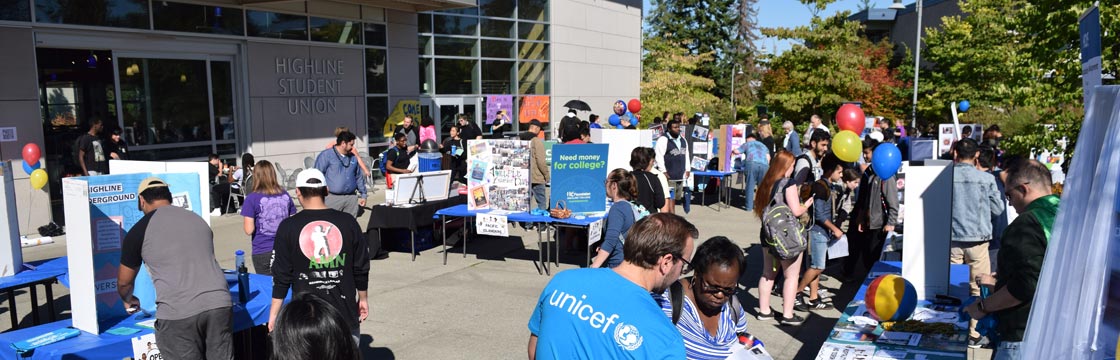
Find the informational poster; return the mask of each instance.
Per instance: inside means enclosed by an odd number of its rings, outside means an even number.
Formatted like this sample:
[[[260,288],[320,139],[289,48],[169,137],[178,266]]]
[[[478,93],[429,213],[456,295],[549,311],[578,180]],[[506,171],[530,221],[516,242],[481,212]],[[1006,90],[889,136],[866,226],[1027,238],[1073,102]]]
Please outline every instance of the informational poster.
[[[610,145],[604,144],[582,144],[564,145],[553,146],[551,173],[551,198],[550,208],[555,208],[558,201],[564,200],[568,209],[575,213],[584,213],[601,212],[606,210],[605,181],[608,173],[607,162]]]
[[[518,122],[524,124],[528,124],[531,120],[536,119],[543,125],[549,123],[550,105],[550,96],[534,96],[524,96],[520,97],[520,101]]]
[[[555,139],[553,140],[548,140],[542,141],[545,149],[545,157],[548,167],[551,167],[552,155],[552,150],[553,146],[560,143]]]
[[[143,179],[154,175],[149,173],[136,173],[81,177],[63,178],[63,193],[66,204],[65,215],[68,226],[67,243],[68,262],[71,285],[71,302],[74,328],[95,334],[100,333],[99,322],[127,315],[122,301],[117,292],[117,276],[120,265],[121,249],[124,236],[144,215],[138,208],[138,186]],[[169,184],[174,204],[180,204],[204,218],[209,216],[201,203],[197,174],[189,173],[173,174],[154,174]],[[149,275],[143,267],[136,281],[136,293],[145,293],[150,295],[138,296],[144,309],[154,309],[154,293]],[[79,227],[75,224],[90,224]]]
[[[938,155],[948,153],[958,137],[954,124],[940,124],[938,134]],[[982,124],[961,124],[960,129],[959,138],[970,137],[978,142],[982,140],[983,131]]]
[[[388,136],[392,134],[395,126],[403,120],[405,116],[410,116],[416,120],[418,120],[421,115],[421,108],[419,100],[399,100],[395,106],[394,109],[385,122],[382,131],[382,136]]]
[[[709,128],[705,126],[698,126],[693,127],[692,133],[690,134],[691,140],[696,141],[707,141],[709,138]]]
[[[142,336],[132,338],[131,340],[134,360],[152,360],[163,359],[157,344],[154,333],[150,333]]]
[[[476,219],[476,224],[477,233],[481,235],[486,235],[502,237],[509,237],[507,216],[503,215],[481,214],[477,214]]]
[[[510,95],[492,95],[487,97],[486,102],[486,108],[485,121],[487,125],[492,124],[498,117],[498,113],[504,111],[504,114],[510,114],[512,117],[513,105],[513,97]]]
[[[515,212],[525,212],[529,211],[530,187],[530,142],[517,140],[468,140],[467,176],[468,210],[494,209]]]
[[[719,171],[733,171],[737,157],[741,161],[745,158],[745,154],[734,155],[733,150],[737,149],[746,142],[746,138],[748,127],[745,123],[737,125],[724,125],[720,127],[718,141],[719,147],[718,152],[720,160],[718,166]]]

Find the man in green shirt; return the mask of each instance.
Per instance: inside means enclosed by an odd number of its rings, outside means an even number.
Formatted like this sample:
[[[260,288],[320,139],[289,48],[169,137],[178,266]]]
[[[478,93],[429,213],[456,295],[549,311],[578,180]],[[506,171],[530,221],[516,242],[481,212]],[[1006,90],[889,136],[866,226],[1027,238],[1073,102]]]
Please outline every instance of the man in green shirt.
[[[998,270],[997,274],[983,274],[976,277],[979,283],[994,290],[990,296],[967,306],[966,311],[975,319],[980,319],[990,314],[996,315],[1000,342],[996,347],[993,360],[1015,360],[1023,358],[1020,349],[1046,251],[1059,206],[1059,198],[1051,193],[1052,184],[1049,170],[1037,160],[1026,160],[1013,165],[1005,171],[1006,194],[1010,203],[1020,214],[1006,229],[1002,237],[1002,243],[997,262]]]

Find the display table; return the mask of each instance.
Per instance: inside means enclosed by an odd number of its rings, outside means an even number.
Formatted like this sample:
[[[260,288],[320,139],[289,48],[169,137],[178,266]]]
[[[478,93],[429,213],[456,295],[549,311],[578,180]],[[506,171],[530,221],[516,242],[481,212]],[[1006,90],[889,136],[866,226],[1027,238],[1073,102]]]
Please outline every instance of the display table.
[[[448,218],[473,218],[478,214],[486,214],[492,210],[468,210],[467,204],[462,204],[441,209],[435,212],[432,218],[438,218],[442,227],[443,239],[444,265],[447,264],[448,249],[446,231],[446,225],[449,221]],[[525,212],[517,212],[504,214],[509,222],[544,224],[551,223],[554,219],[548,216],[541,216],[535,215]],[[542,247],[543,241],[541,234],[541,228],[537,226],[538,240],[538,245],[542,250],[538,251],[539,255],[539,260],[543,266],[545,274],[550,274]],[[464,235],[463,240],[463,256],[465,259],[467,247],[468,236]],[[469,234],[470,220],[464,223],[464,234]]]
[[[591,224],[597,221],[604,219],[604,216],[586,216],[582,218],[577,218],[574,216],[567,219],[554,219],[552,224],[554,228],[569,228],[583,230],[589,230]],[[556,254],[554,263],[559,267],[559,261],[560,243],[559,239],[554,239],[556,251],[555,254]],[[590,266],[591,262],[591,246],[592,241],[589,240],[588,248],[587,251],[586,266]],[[605,223],[603,231],[605,234]],[[554,236],[558,236],[558,231]]]
[[[710,171],[695,171],[691,174],[696,177],[713,177],[719,179],[719,185],[717,198],[718,202],[716,208],[719,212],[721,208],[730,206],[730,187],[728,186],[727,177],[736,173],[732,171],[720,171],[712,170]],[[706,191],[701,191],[702,203],[706,203]],[[697,183],[700,183],[698,179]]]
[[[852,301],[846,306],[835,327],[823,345],[818,354],[818,358],[830,358],[837,347],[846,347],[850,354],[857,351],[872,351],[876,354],[882,354],[883,358],[913,359],[923,355],[925,359],[935,360],[940,359],[958,359],[967,357],[967,326],[963,329],[958,328],[955,338],[964,341],[957,346],[948,346],[946,342],[938,342],[941,348],[934,348],[923,346],[909,346],[884,344],[876,342],[836,340],[832,335],[851,323],[848,319],[864,309],[864,299],[868,286],[876,277],[886,274],[901,274],[901,262],[891,261],[880,261],[873,266],[870,273],[856,293]],[[966,302],[969,297],[969,269],[967,265],[950,265],[950,295]],[[929,301],[918,301],[918,308],[931,307]],[[874,331],[875,336],[881,335],[883,331],[881,326]],[[888,354],[896,357],[887,357]],[[836,357],[840,359],[847,357]]]
[[[0,359],[94,359],[119,360],[133,356],[131,339],[155,332],[150,329],[135,324],[138,322],[152,319],[140,313],[103,325],[105,329],[121,327],[128,327],[141,330],[136,333],[124,336],[113,335],[103,332],[100,336],[84,332],[77,337],[40,347],[22,357],[11,348],[11,344],[62,328],[68,327],[72,324],[70,319],[63,320],[0,334]],[[233,331],[237,333],[267,323],[271,304],[272,284],[272,277],[250,273],[250,299],[245,306],[237,304],[238,287],[236,274],[227,274],[226,279],[229,284],[234,305],[233,312]]]
[[[56,314],[53,301],[53,292],[52,285],[67,274],[67,266],[66,257],[33,262],[23,264],[23,271],[11,276],[0,277],[0,293],[6,293],[8,301],[8,309],[11,319],[12,329],[19,329],[15,298],[19,289],[28,288],[32,307],[31,315],[35,325],[41,325],[37,286],[42,286],[46,292],[48,316],[50,322],[54,322]]]
[[[425,227],[431,227],[434,223],[434,216],[438,210],[461,204],[465,208],[466,196],[458,195],[447,199],[427,202],[419,204],[401,206],[377,205],[372,207],[367,227],[367,239],[374,230],[381,239],[381,229],[408,229],[411,234],[412,260],[415,261],[416,254],[415,241],[415,230]]]

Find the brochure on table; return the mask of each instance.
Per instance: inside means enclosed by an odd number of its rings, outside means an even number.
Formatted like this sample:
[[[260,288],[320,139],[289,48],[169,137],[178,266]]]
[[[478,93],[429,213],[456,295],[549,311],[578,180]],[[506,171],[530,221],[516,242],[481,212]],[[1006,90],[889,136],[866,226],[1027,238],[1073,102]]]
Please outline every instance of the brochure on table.
[[[23,265],[22,252],[15,192],[13,167],[11,161],[1,161],[0,166],[0,236],[6,236],[9,241],[0,244],[0,276],[12,276],[19,272]]]
[[[515,212],[529,212],[530,186],[530,142],[517,140],[468,140],[468,177],[468,210],[494,209]]]
[[[200,197],[197,173],[169,173],[165,174],[136,173],[81,177],[63,178],[63,191],[67,229],[67,247],[73,327],[96,335],[102,331],[100,322],[126,316],[124,305],[117,292],[117,277],[120,264],[121,248],[124,236],[144,215],[137,207],[138,196],[136,192],[141,181],[150,176],[158,176],[169,184],[174,204],[187,208],[205,219],[209,217]],[[141,301],[142,306],[147,312],[155,309],[155,295],[150,276],[145,267],[140,267],[134,292]]]
[[[555,208],[559,200],[564,200],[567,207],[574,213],[583,213],[602,212],[606,210],[605,180],[608,174],[607,165],[608,154],[613,146],[605,144],[575,144],[571,145],[555,145],[552,152],[551,183],[551,193],[550,208]]]
[[[653,130],[617,129],[591,129],[592,144],[610,144],[610,151],[607,161],[607,167],[608,171],[618,168],[630,169],[629,163],[632,150],[638,147],[653,147]]]
[[[733,171],[736,158],[744,159],[746,154],[733,155],[733,150],[737,149],[746,142],[746,138],[748,127],[745,123],[737,125],[722,125],[718,133],[718,141],[719,147],[718,152],[720,160],[718,166],[719,171],[725,172],[729,171]]]

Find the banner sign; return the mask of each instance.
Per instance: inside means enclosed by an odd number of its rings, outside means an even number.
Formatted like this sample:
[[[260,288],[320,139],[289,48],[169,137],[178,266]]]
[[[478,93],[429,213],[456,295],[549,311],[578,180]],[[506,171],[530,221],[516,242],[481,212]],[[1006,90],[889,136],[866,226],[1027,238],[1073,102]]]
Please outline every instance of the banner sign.
[[[518,123],[527,124],[533,119],[539,120],[543,124],[549,123],[550,105],[550,96],[521,96],[520,101]]]
[[[498,117],[498,112],[501,111],[512,116],[513,106],[513,97],[510,95],[492,95],[487,97],[486,106],[485,123],[489,125],[493,123]]]
[[[409,116],[413,118],[416,123],[419,123],[421,112],[420,102],[417,100],[399,100],[395,106],[394,109],[385,122],[382,131],[382,137],[388,137],[392,134],[398,123],[402,122],[405,116]]]
[[[515,212],[529,212],[530,184],[530,142],[517,140],[468,140],[467,176],[468,186],[468,210],[494,209]]]
[[[749,125],[743,124],[738,125],[722,125],[719,132],[718,141],[719,147],[718,152],[720,160],[718,167],[719,171],[734,171],[734,163],[744,161],[746,154],[734,155],[733,150],[737,149],[746,142],[746,137]]]
[[[551,174],[552,183],[550,208],[554,208],[559,200],[565,200],[568,209],[575,213],[606,212],[605,180],[607,176],[607,162],[610,146],[605,144],[582,144],[564,145],[553,146]]]

